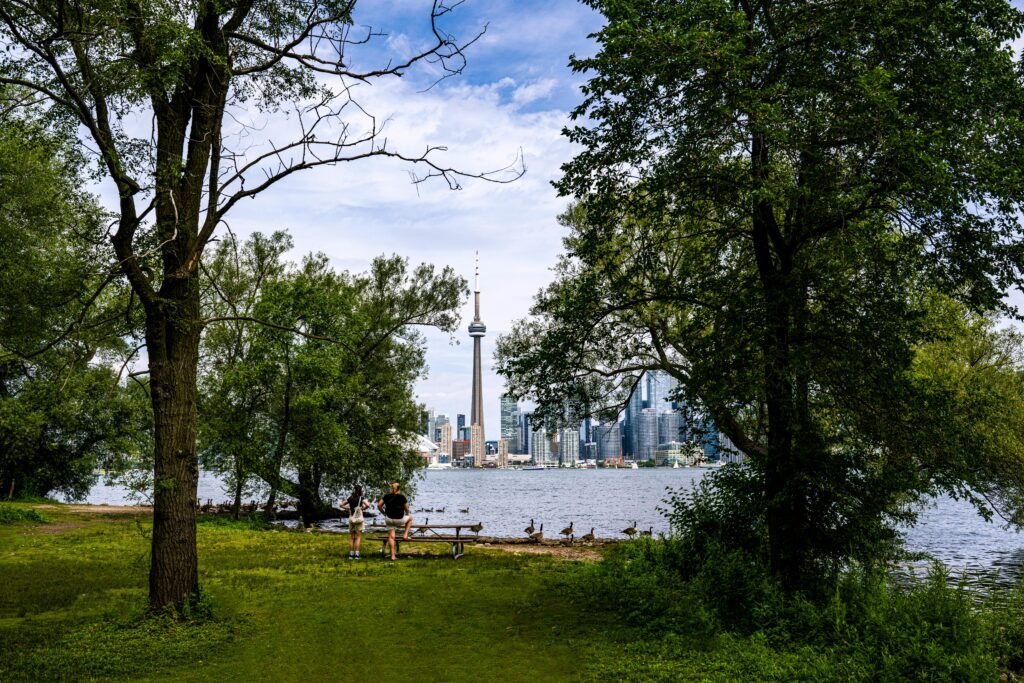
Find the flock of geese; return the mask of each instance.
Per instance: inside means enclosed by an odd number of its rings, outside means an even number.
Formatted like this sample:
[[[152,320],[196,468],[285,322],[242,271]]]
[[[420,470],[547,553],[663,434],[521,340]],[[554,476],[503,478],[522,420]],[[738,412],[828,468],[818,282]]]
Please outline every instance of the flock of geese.
[[[524,529],[524,533],[532,540],[539,543],[544,540],[544,525],[542,522],[538,530],[535,526],[535,520],[531,518],[529,526]],[[631,538],[637,535],[649,537],[653,535],[653,526],[646,530],[638,530],[636,526],[638,521],[633,521],[632,524],[620,532]],[[575,541],[574,530],[574,522],[570,522],[569,526],[561,530],[559,533],[571,543]],[[588,533],[583,535],[578,539],[582,542],[589,543],[596,540],[594,533],[595,528],[593,526]]]

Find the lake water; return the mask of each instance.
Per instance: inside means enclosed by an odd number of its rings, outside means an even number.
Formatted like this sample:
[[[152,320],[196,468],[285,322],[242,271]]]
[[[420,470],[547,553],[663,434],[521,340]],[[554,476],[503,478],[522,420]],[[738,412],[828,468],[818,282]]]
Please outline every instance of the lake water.
[[[642,468],[637,470],[621,469],[567,470],[426,470],[409,503],[417,523],[482,522],[484,535],[504,537],[522,536],[531,519],[544,528],[546,538],[559,538],[559,531],[573,523],[577,538],[593,529],[596,536],[606,538],[624,538],[621,531],[635,522],[638,529],[652,529],[655,535],[668,532],[667,520],[658,512],[670,489],[688,488],[703,475],[703,469]],[[994,572],[1004,581],[1021,577],[1024,566],[1024,535],[984,521],[969,504],[942,497],[923,510],[917,526],[905,532],[908,548],[929,553],[950,567],[955,574],[967,573],[973,576]],[[89,493],[88,503],[131,504],[126,489],[99,484]],[[199,481],[199,497],[217,502],[229,499],[217,477],[204,472]],[[341,529],[341,525],[336,519],[323,522],[324,529]],[[416,512],[427,507],[435,512]]]

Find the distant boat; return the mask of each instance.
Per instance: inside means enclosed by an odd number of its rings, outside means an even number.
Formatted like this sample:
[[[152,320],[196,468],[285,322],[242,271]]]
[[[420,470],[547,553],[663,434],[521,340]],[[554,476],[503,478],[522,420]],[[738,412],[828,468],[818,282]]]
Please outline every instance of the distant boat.
[[[524,470],[544,470],[548,468],[543,465],[528,465],[530,466],[525,466],[520,469]]]
[[[677,469],[680,467],[678,461],[674,461],[672,467],[673,469]]]
[[[709,469],[714,469],[719,468],[725,465],[725,461],[717,460],[719,461],[703,462],[699,465],[700,468]]]
[[[427,469],[434,470],[439,470],[452,469],[451,463],[445,463],[436,462],[430,463],[427,467]]]
[[[635,470],[639,469],[638,464],[634,462],[634,463],[631,464],[631,468],[629,468]]]

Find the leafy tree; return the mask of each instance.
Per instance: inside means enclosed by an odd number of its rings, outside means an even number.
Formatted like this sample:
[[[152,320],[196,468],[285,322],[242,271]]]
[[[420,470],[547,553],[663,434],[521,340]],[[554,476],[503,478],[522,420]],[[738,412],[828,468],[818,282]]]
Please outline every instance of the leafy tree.
[[[1006,288],[1020,285],[1022,260],[1017,217],[1021,204],[1022,85],[1008,45],[1024,27],[1021,13],[1004,1],[796,3],[701,0],[594,2],[609,22],[596,36],[601,48],[596,57],[572,60],[575,69],[592,75],[575,116],[591,120],[566,132],[583,149],[565,168],[557,187],[580,202],[563,219],[571,229],[558,281],[539,295],[533,317],[499,343],[500,368],[520,395],[531,394],[554,411],[569,396],[581,412],[596,406],[616,412],[647,368],[664,368],[681,381],[682,389],[749,458],[763,499],[768,562],[774,574],[793,587],[852,557],[875,558],[908,500],[936,489],[1007,491],[997,499],[1014,517],[1019,507],[1019,446],[1001,454],[969,448],[967,435],[1008,423],[993,403],[972,414],[955,392],[939,392],[962,420],[946,424],[941,436],[907,417],[927,412],[935,385],[917,381],[929,343],[958,344],[956,331],[934,326],[936,297],[947,297],[962,317],[1002,309]],[[998,382],[1010,382],[1015,369],[1007,367]]]
[[[420,62],[430,62],[442,77],[458,73],[464,65],[463,47],[438,24],[453,8],[436,0],[427,18],[434,41],[411,54],[386,56],[378,68],[358,51],[373,50],[380,31],[356,28],[352,0],[232,0],[201,2],[139,2],[135,0],[31,0],[0,5],[0,82],[27,89],[45,106],[82,127],[101,172],[117,190],[118,216],[111,237],[118,265],[143,309],[155,427],[154,464],[154,521],[150,575],[150,607],[181,606],[199,587],[195,532],[195,499],[198,473],[196,447],[196,384],[202,321],[200,310],[200,266],[206,247],[233,207],[302,170],[374,157],[396,158],[422,169],[419,179],[438,176],[456,189],[461,173],[436,161],[437,146],[411,155],[393,148],[382,135],[383,124],[355,102],[352,86],[406,73]],[[289,140],[260,138],[269,121],[284,121],[288,115]],[[245,125],[252,117],[242,111],[258,111],[267,121]]]
[[[220,241],[204,271],[208,274],[204,309],[208,315],[227,318],[207,327],[204,333],[200,377],[200,425],[201,457],[204,467],[221,474],[234,493],[234,514],[238,519],[244,494],[258,484],[257,473],[266,430],[260,428],[267,412],[266,407],[271,397],[263,366],[254,356],[259,331],[254,323],[253,315],[266,285],[284,276],[287,267],[281,257],[293,246],[290,237],[282,231],[267,237],[257,232],[242,245],[233,237]]]
[[[93,197],[79,190],[81,160],[68,143],[69,135],[25,114],[18,106],[18,91],[6,90],[0,94],[4,107],[0,120],[0,311],[0,490],[4,496],[44,496],[57,490],[72,498],[84,496],[95,480],[96,467],[114,467],[145,444],[151,422],[142,391],[134,385],[127,387],[114,362],[124,365],[131,356],[127,342],[134,329],[130,310],[126,317],[123,291],[105,287],[105,270],[111,256],[103,241],[103,216]],[[82,303],[91,300],[94,305],[86,310]]]
[[[308,525],[321,513],[326,501],[359,482],[378,488],[392,480],[406,480],[423,463],[409,444],[417,432],[420,414],[412,396],[414,381],[424,373],[424,340],[414,327],[429,326],[453,333],[458,325],[457,307],[467,292],[465,281],[448,268],[438,272],[426,264],[410,270],[406,261],[398,257],[375,259],[368,274],[334,273],[323,254],[307,257],[299,267],[288,267],[279,260],[290,241],[280,232],[269,238],[256,234],[239,250],[228,241],[219,246],[211,269],[233,274],[219,280],[233,285],[215,288],[231,314],[210,323],[204,341],[210,371],[202,377],[203,399],[202,441],[204,463],[229,475],[235,485],[237,505],[243,484],[256,476],[271,488],[271,504],[279,491],[298,499],[303,521]],[[241,325],[246,319],[262,321],[257,325]]]

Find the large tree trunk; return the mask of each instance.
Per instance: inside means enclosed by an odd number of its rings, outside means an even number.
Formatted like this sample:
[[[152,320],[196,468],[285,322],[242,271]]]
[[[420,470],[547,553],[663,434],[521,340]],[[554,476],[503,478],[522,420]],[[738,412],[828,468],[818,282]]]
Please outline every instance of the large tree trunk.
[[[178,609],[198,595],[198,562],[196,540],[196,507],[198,468],[196,445],[197,403],[197,375],[200,333],[198,289],[193,277],[166,284],[161,293],[165,298],[147,309],[146,328],[155,429],[154,477],[154,507],[149,597],[151,610],[160,610],[171,604]]]

